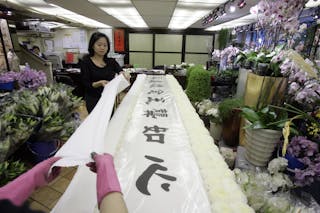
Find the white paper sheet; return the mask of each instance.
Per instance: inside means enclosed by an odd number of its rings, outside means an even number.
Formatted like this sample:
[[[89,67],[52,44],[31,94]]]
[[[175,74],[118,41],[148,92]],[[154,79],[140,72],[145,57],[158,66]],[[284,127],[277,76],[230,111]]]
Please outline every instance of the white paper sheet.
[[[83,165],[91,161],[90,153],[94,151],[101,154],[104,150],[104,142],[106,131],[108,126],[114,103],[116,95],[128,86],[129,86],[129,82],[125,79],[123,75],[119,75],[107,84],[104,89],[101,97],[95,108],[93,110],[64,145],[61,148],[54,156],[62,157],[62,159],[55,163],[54,166],[59,166],[63,167],[70,166]]]
[[[74,212],[79,213],[94,213],[97,205],[96,190],[96,175],[85,166],[79,166],[77,171],[68,187],[56,205],[51,212],[58,213]],[[103,146],[102,151],[94,150],[100,153],[107,152],[111,154],[114,154],[116,147],[127,124],[127,119],[132,114],[133,106],[135,105],[137,98],[140,93],[146,76],[144,75],[139,75],[130,90],[124,98],[114,114],[104,135],[103,143],[98,146]],[[62,154],[70,155],[71,161],[74,153],[74,148],[76,151],[81,144],[75,142]],[[89,143],[90,144],[82,144],[89,148],[95,146]],[[90,115],[94,113],[95,117],[100,114],[93,112],[98,110],[94,109]],[[86,162],[87,157],[85,157],[80,161]],[[89,155],[91,151],[88,151],[85,156]],[[83,131],[87,132],[87,128],[83,128]],[[83,143],[88,143],[88,139],[87,141],[83,141]],[[109,97],[103,96],[101,99]],[[96,108],[100,105],[100,100],[99,102]],[[88,121],[89,124],[96,125]],[[103,110],[99,111],[104,114]],[[64,165],[64,160],[61,165]],[[70,163],[70,160],[65,163]],[[85,153],[85,150],[81,151]],[[75,158],[74,162],[77,162]],[[90,158],[89,161],[93,161]],[[93,118],[89,120],[94,120]]]

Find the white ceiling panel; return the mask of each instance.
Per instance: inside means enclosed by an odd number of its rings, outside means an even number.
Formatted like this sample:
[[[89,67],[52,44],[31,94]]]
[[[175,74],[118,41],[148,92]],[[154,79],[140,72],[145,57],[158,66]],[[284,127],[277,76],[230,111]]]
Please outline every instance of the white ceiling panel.
[[[117,19],[107,14],[103,11],[91,3],[86,0],[75,0],[77,1],[71,0],[47,0],[46,2],[58,5],[59,6],[67,9],[82,15],[96,20],[111,26],[126,27],[126,25],[121,22]],[[75,4],[76,1],[76,6]]]
[[[132,2],[135,7],[136,7],[138,11],[145,21],[150,28],[166,28],[168,25],[170,21],[173,12],[176,5],[176,1],[151,1],[133,0]]]
[[[171,16],[174,10],[176,3],[175,1],[167,2],[162,1],[157,2],[143,1],[137,1],[133,0],[133,4],[137,9],[142,16],[148,16],[152,15],[159,16],[166,16],[168,19]]]
[[[230,0],[225,8],[226,12],[226,16],[221,16],[212,22],[204,26],[202,24],[202,18],[207,15],[217,7],[225,5],[228,0],[0,0],[0,4],[9,5],[15,5],[19,10],[23,9],[28,10],[32,8],[40,8],[38,7],[49,8],[53,6],[50,3],[66,9],[83,16],[113,27],[132,27],[135,22],[140,23],[141,27],[156,28],[184,29],[188,27],[193,28],[199,28],[206,29],[213,26],[217,26],[227,22],[229,27],[233,22],[229,22],[238,19],[249,14],[250,7],[256,5],[260,0],[246,0],[246,6],[240,10],[237,5],[240,0]],[[115,12],[115,8],[118,9],[132,7],[137,11],[135,15],[129,14],[126,12]],[[309,0],[307,7],[319,6],[320,1]],[[61,16],[56,16],[55,12],[51,12],[52,16],[52,20],[61,20]],[[228,9],[231,4],[235,5],[236,11],[232,14]],[[26,12],[26,14],[34,14],[40,18],[49,16],[43,14]],[[108,13],[108,8],[112,8],[112,12]],[[119,14],[118,18],[113,17],[114,14]],[[123,23],[125,19],[128,23]],[[174,25],[179,27],[171,27]],[[121,11],[128,11],[126,9]]]

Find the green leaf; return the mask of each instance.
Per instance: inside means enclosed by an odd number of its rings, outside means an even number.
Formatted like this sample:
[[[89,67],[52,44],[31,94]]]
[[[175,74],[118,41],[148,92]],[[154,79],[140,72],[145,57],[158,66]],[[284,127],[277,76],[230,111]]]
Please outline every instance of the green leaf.
[[[252,109],[250,108],[245,107],[243,108],[242,109],[241,115],[247,119],[249,121],[253,123],[258,120],[260,119],[258,114]]]
[[[262,129],[267,127],[260,121],[256,121],[252,123],[251,128],[256,129]]]

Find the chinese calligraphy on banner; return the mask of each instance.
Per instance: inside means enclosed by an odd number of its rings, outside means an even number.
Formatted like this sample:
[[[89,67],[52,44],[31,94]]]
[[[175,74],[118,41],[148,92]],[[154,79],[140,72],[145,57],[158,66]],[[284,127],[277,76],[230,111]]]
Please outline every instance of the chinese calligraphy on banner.
[[[126,203],[130,212],[151,212],[155,213],[172,212],[210,212],[210,206],[199,171],[190,147],[186,130],[185,130],[173,97],[164,75],[153,75],[146,78],[142,92],[139,97],[131,118],[127,125],[127,132],[122,142],[121,147],[115,156],[115,162]]]
[[[114,32],[114,51],[116,52],[120,52],[120,53],[125,51],[125,34],[124,29],[115,29]]]

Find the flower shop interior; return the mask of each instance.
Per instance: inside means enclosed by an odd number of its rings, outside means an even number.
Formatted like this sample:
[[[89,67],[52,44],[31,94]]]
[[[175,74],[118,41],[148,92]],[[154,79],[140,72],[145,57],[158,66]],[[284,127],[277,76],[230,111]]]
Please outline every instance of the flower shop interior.
[[[95,181],[91,172],[85,164],[92,161],[91,152],[108,153],[112,155],[126,205],[129,212],[145,212],[222,213],[234,212],[307,213],[320,212],[320,1],[313,0],[114,0],[0,0],[0,187],[7,185],[39,163],[54,156],[62,158],[54,165],[61,167],[60,175],[47,185],[36,189],[27,199],[30,208],[44,212],[98,212]],[[104,87],[102,95],[93,111],[89,114],[86,108],[81,68],[83,57],[87,55],[90,36],[97,31],[108,36],[110,44],[109,57],[114,58],[123,70],[123,75],[118,75]],[[40,49],[41,54],[34,52],[34,47]]]

